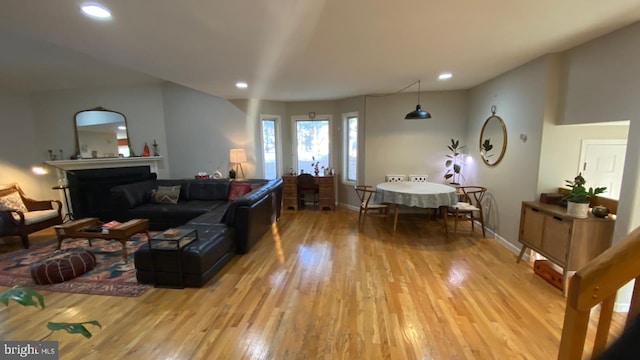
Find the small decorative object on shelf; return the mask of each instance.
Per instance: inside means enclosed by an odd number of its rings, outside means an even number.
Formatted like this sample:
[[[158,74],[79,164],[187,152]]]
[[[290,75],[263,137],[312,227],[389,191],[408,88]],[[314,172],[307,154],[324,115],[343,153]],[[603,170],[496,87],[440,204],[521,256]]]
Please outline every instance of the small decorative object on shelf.
[[[145,157],[149,157],[150,155],[150,150],[148,144],[145,142],[142,154],[141,156]]]
[[[312,157],[313,163],[312,161],[311,165],[312,166],[315,176],[319,176],[319,160],[317,161],[315,161],[315,157]]]
[[[608,208],[604,206],[599,205],[592,207],[592,214],[595,216],[603,218],[608,216],[610,212]]]
[[[236,172],[233,168],[229,170],[229,178],[231,179],[235,179],[237,174],[236,173]]]
[[[160,156],[158,150],[158,145],[156,141],[156,139],[154,139],[154,141],[152,145],[153,147],[154,152],[153,156]]]

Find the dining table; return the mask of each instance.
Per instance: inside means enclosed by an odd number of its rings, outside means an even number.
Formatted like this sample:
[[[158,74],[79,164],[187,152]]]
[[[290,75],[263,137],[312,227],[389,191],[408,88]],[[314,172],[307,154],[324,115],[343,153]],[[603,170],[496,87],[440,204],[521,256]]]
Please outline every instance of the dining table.
[[[400,205],[412,207],[440,209],[442,207],[447,207],[455,205],[458,201],[457,188],[448,185],[430,182],[384,182],[376,185],[375,202],[384,203],[395,205],[393,231],[395,233],[397,227],[398,215],[398,209]],[[447,215],[446,208],[443,214],[446,227]]]

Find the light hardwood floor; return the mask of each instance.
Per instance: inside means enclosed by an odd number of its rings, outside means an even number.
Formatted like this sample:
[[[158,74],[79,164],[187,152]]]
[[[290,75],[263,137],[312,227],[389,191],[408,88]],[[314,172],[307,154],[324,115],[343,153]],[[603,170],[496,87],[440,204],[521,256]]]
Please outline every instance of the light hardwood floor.
[[[93,338],[87,340],[78,335],[54,334],[51,340],[59,340],[61,359],[546,359],[556,359],[562,325],[565,303],[561,292],[533,273],[531,264],[516,264],[516,256],[492,239],[484,239],[478,231],[471,235],[469,225],[463,225],[457,237],[446,238],[441,223],[416,215],[400,216],[397,233],[392,235],[392,219],[367,218],[364,231],[358,232],[357,212],[341,208],[334,211],[301,210],[284,212],[280,220],[248,254],[236,257],[202,289],[152,289],[138,298],[128,298],[44,292],[47,309],[23,308],[14,303],[0,310],[0,340],[37,339],[48,333],[44,326],[47,320],[64,321],[99,320],[104,328],[95,330]]]

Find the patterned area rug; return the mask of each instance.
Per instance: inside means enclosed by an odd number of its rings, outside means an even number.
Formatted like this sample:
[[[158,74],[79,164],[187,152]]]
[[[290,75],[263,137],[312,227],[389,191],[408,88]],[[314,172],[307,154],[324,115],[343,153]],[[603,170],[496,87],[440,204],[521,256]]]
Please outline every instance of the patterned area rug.
[[[111,240],[93,239],[91,247],[86,239],[65,239],[62,244],[62,249],[78,247],[88,249],[96,256],[97,262],[94,269],[74,279],[57,284],[45,285],[36,285],[32,279],[30,270],[31,264],[41,261],[56,250],[57,242],[55,238],[40,244],[34,245],[29,249],[23,249],[0,255],[0,285],[5,286],[24,285],[41,290],[87,294],[133,297],[139,296],[153,286],[138,283],[135,276],[134,253],[140,246],[147,246],[147,238],[145,234],[136,234],[127,244],[128,262],[124,262],[122,256],[122,247],[119,241]]]

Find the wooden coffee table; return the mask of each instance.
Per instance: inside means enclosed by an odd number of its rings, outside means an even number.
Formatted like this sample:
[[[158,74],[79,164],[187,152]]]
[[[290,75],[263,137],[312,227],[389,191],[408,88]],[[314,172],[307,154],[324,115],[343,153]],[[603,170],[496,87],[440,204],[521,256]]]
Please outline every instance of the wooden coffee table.
[[[131,239],[133,235],[143,232],[149,237],[148,226],[149,222],[148,219],[133,219],[108,229],[108,230],[99,232],[93,231],[88,231],[88,229],[102,224],[98,218],[83,218],[85,219],[76,220],[54,226],[58,240],[58,244],[57,248],[60,250],[63,239],[68,238],[87,238],[91,246],[91,239],[95,239],[118,240],[122,245],[122,253],[124,261],[127,261],[126,241]]]

